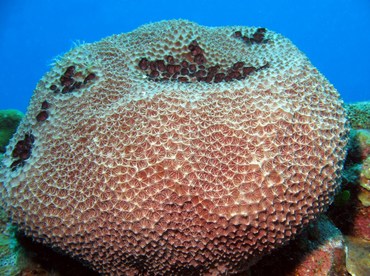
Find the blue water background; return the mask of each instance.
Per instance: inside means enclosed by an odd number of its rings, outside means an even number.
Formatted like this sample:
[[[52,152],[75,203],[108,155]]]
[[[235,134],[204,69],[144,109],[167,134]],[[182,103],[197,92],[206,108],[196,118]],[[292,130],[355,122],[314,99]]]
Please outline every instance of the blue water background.
[[[283,34],[290,39],[309,57],[311,61],[337,88],[345,102],[352,102],[370,100],[370,0],[314,0],[278,1],[270,0],[248,1],[206,1],[202,0],[192,1],[169,1],[155,0],[149,1],[89,0],[67,0],[63,1],[41,0],[0,0],[0,109],[15,108],[25,112],[29,101],[38,80],[49,70],[53,59],[69,50],[76,41],[93,42],[110,35],[131,31],[143,24],[161,20],[183,18],[208,26],[236,25],[261,26]]]

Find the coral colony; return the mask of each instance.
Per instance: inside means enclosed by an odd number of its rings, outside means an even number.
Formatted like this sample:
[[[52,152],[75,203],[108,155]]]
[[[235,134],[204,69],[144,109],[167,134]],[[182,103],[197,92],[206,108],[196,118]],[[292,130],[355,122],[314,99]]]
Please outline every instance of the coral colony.
[[[329,206],[338,187],[348,133],[344,107],[336,90],[289,40],[265,28],[245,27],[227,27],[207,28],[185,20],[172,20],[145,25],[132,32],[113,36],[95,43],[80,45],[64,55],[37,85],[28,110],[9,145],[1,163],[0,188],[4,208],[20,230],[35,240],[74,257],[101,274],[112,275],[226,275],[245,271],[260,258],[290,240]]]

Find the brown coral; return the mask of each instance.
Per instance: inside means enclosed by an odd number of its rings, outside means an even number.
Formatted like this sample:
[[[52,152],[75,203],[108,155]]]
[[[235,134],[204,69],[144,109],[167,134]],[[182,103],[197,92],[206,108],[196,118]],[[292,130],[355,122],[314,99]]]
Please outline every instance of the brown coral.
[[[206,28],[184,20],[173,20],[146,25],[130,33],[110,37],[96,43],[81,45],[65,55],[38,84],[26,116],[10,144],[2,163],[1,176],[1,192],[6,208],[14,221],[29,235],[88,263],[96,270],[104,274],[125,274],[154,273],[171,274],[212,273],[223,274],[243,271],[260,256],[291,239],[305,225],[329,205],[338,186],[347,134],[345,112],[337,92],[290,41],[280,35],[264,29],[263,39],[258,38],[258,43],[248,43],[234,35],[239,31],[246,37],[252,37],[259,29],[244,27]],[[11,151],[29,132],[34,136],[31,156],[14,169]],[[36,118],[44,101],[50,103],[47,120],[39,122]],[[189,46],[194,40],[200,48],[189,54]]]

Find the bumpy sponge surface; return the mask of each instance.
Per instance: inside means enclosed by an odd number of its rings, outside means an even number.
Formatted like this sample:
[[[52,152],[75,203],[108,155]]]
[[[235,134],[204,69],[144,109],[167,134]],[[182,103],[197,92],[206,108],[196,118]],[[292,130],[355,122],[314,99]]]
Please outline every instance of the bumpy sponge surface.
[[[6,208],[15,223],[33,238],[82,260],[103,274],[131,275],[157,273],[164,274],[225,274],[243,271],[260,256],[285,243],[329,205],[337,188],[345,152],[347,129],[344,108],[336,90],[289,40],[265,28],[243,27],[227,27],[207,28],[182,19],[145,25],[130,33],[112,36],[96,43],[80,45],[63,56],[38,84],[26,115],[9,145],[2,162],[0,191]]]

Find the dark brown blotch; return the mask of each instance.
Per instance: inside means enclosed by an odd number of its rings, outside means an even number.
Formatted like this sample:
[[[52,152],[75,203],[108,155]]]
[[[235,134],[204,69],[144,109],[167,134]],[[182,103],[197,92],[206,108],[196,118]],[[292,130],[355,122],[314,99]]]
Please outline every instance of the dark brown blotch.
[[[90,73],[85,77],[84,82],[85,84],[90,81],[96,78],[96,74],[94,73]]]
[[[239,38],[243,35],[242,34],[241,31],[235,31],[233,35],[234,37]]]
[[[75,66],[69,66],[66,70],[64,74],[65,77],[73,77],[73,76],[75,72]]]
[[[249,67],[243,67],[242,72],[244,77],[245,76],[246,76],[255,71],[256,69],[256,68],[251,66]]]
[[[41,105],[41,109],[47,109],[51,106],[50,105],[46,100],[44,101],[43,101]]]
[[[149,63],[148,59],[144,58],[142,58],[139,62],[139,63],[138,65],[141,70],[147,70],[149,65]]]
[[[48,115],[49,116],[47,111],[44,110],[44,111],[39,112],[36,117],[36,119],[38,122],[42,122],[48,119]]]

